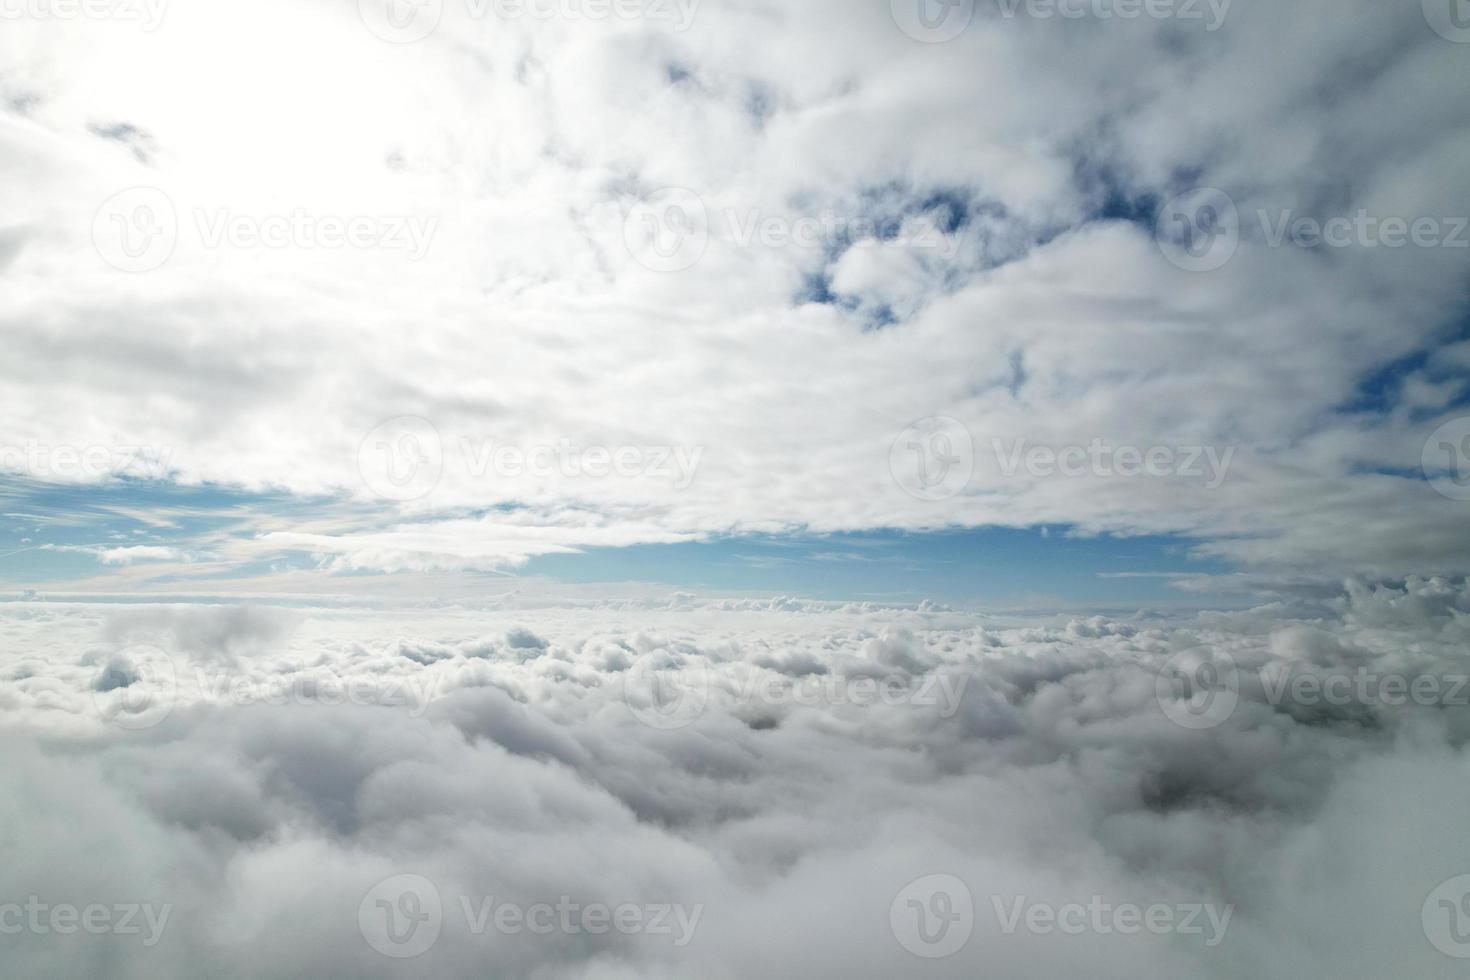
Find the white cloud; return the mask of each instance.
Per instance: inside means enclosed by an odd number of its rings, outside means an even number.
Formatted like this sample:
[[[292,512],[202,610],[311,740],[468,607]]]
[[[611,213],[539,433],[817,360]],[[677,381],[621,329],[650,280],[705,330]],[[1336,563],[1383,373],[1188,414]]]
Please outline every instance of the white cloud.
[[[40,545],[39,550],[67,553],[78,553],[91,555],[104,565],[129,565],[138,561],[169,561],[178,560],[184,557],[177,549],[163,546],[147,546],[143,545],[119,547]]]
[[[1447,677],[1462,673],[1470,598],[1459,583],[1423,580],[1397,590],[1355,585],[1330,606],[1211,615],[1197,620],[1005,621],[949,612],[725,609],[703,602],[683,611],[547,608],[531,612],[307,610],[285,617],[265,609],[9,605],[2,616],[7,798],[24,848],[0,872],[4,893],[56,903],[131,902],[173,907],[159,943],[147,948],[128,936],[6,935],[7,960],[19,971],[61,971],[105,955],[118,975],[401,974],[359,931],[358,904],[377,883],[405,874],[430,880],[442,900],[441,934],[415,968],[432,976],[742,976],[796,971],[815,976],[972,975],[980,962],[1016,977],[1053,977],[1081,967],[1110,978],[1157,972],[1227,978],[1305,970],[1366,979],[1397,965],[1430,975],[1446,962],[1419,922],[1424,898],[1452,874],[1465,795],[1465,705],[1271,701],[1262,679],[1280,665],[1347,676],[1362,666],[1387,676]],[[1007,933],[992,906],[1028,903],[1201,904],[1234,909],[1217,947],[1190,936]],[[703,909],[687,946],[653,934],[476,934],[461,904],[498,903],[671,904]],[[974,895],[974,937],[952,961],[915,960],[889,926],[890,903],[910,881],[941,872],[961,878]],[[1155,681],[1181,650],[1229,654],[1240,668],[1240,704],[1213,728],[1180,728]],[[156,671],[114,691],[93,691],[93,677],[113,655],[148,639],[178,667],[169,711],[149,728],[108,727],[105,698],[160,682]],[[675,684],[708,677],[708,700],[677,729],[647,710],[640,678],[652,668]],[[955,708],[896,685],[887,700],[863,679],[964,679]]]
[[[1467,216],[1464,51],[1414,2],[1235,0],[1217,31],[1179,18],[1040,17],[1031,5],[979,3],[959,36],[938,45],[904,34],[889,2],[673,3],[671,19],[510,16],[457,0],[394,10],[440,21],[418,43],[386,44],[375,0],[260,0],[248,5],[119,2],[0,10],[0,465],[27,589],[0,611],[0,959],[14,976],[689,977],[1436,977],[1470,951],[1450,926],[1465,909],[1470,525],[1456,496],[1419,478],[1464,396],[1468,344],[1441,342],[1463,311],[1470,248],[1271,245],[1295,219],[1432,219],[1441,231]],[[1185,591],[1263,596],[1256,609],[1186,615],[992,617],[941,606],[656,592],[646,584],[572,585],[506,575],[538,557],[710,537],[988,526],[1190,536],[1226,570],[1198,577],[1120,565],[1102,578],[1167,580]],[[996,910],[1028,907],[1208,907],[1218,945],[1196,934],[1011,928]],[[669,909],[683,931],[495,928],[475,912],[559,904]],[[1172,200],[1196,187],[1218,187],[1227,263],[1203,273],[1155,238]],[[42,552],[95,557],[91,577],[57,579]],[[398,918],[429,927],[420,960],[399,960]],[[995,446],[1039,448],[1051,463],[1014,462]],[[959,945],[947,960],[926,937],[933,925]],[[1127,473],[1157,450],[1164,474]]]
[[[1463,571],[1464,522],[1410,473],[1440,418],[1410,412],[1345,416],[1363,378],[1424,346],[1453,314],[1470,252],[1453,249],[1272,249],[1249,233],[1229,266],[1207,276],[1174,269],[1138,225],[1097,221],[1109,199],[1166,201],[1187,182],[1228,187],[1248,226],[1258,213],[1449,215],[1465,210],[1453,176],[1463,170],[1465,106],[1439,97],[1458,75],[1461,55],[1412,9],[1312,1],[1293,5],[1235,3],[1219,32],[1168,21],[1081,23],[981,15],[951,44],[917,45],[882,7],[819,2],[771,13],[706,2],[685,32],[654,21],[477,20],[453,2],[438,32],[416,46],[379,43],[346,3],[257,4],[246,17],[175,4],[151,34],[104,22],[67,32],[43,21],[10,25],[0,132],[8,165],[0,201],[11,245],[0,309],[7,341],[0,441],[7,445],[166,447],[174,479],[369,495],[359,468],[362,441],[388,417],[423,416],[443,437],[444,472],[428,496],[402,507],[415,529],[276,542],[333,555],[343,568],[505,567],[560,548],[675,540],[727,530],[1073,524],[1092,530],[1188,532],[1243,564],[1386,574]],[[1228,482],[1213,492],[1173,479],[1012,480],[981,464],[967,494],[937,503],[911,499],[889,474],[888,448],[913,420],[938,414],[962,420],[978,443],[1185,445],[1238,450]],[[680,447],[704,452],[695,480],[683,488],[653,477],[477,476],[460,447],[490,439],[512,446]],[[390,249],[206,247],[197,219],[224,210],[251,218],[438,221],[422,262]],[[717,231],[698,266],[680,275],[650,272],[624,247],[624,216],[641,194],[673,184],[699,194]],[[119,274],[92,247],[93,213],[114,192],[141,184],[164,189],[179,220],[171,261],[148,274]],[[835,217],[840,228],[913,217],[940,202],[973,209],[946,247],[741,244],[719,229]],[[1408,402],[1435,414],[1461,387],[1443,376],[1409,381]],[[499,505],[528,506],[523,532],[459,513]],[[147,134],[146,164],[126,142],[97,132]],[[574,532],[557,515],[579,508],[600,516]],[[822,283],[839,305],[800,305]]]

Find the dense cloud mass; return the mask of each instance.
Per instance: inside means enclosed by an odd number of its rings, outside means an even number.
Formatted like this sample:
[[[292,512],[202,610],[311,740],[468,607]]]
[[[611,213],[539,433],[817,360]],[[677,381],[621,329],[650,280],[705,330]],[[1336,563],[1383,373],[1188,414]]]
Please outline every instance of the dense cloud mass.
[[[1462,977],[1470,957],[1470,193],[1470,0],[0,0],[0,978],[603,980],[934,977],[1262,980]]]
[[[141,21],[10,20],[0,38],[0,318],[6,338],[0,417],[4,446],[152,449],[147,471],[176,479],[403,503],[398,520],[341,519],[230,544],[228,560],[309,552],[339,571],[505,568],[578,547],[677,542],[730,532],[1062,524],[1098,531],[1190,534],[1233,563],[1318,576],[1463,573],[1469,524],[1421,479],[1426,444],[1463,402],[1470,349],[1459,324],[1470,257],[1466,191],[1469,58],[1448,15],[1457,0],[1150,0],[1166,16],[1112,16],[1113,0],[812,0],[799,4],[633,0],[633,15],[581,15],[579,2],[260,0],[246,12],[176,1],[153,26],[144,0],[116,0]],[[915,419],[952,418],[974,442],[974,473],[943,500],[917,499],[892,479],[889,450]],[[1224,191],[1236,216],[1229,254],[1191,258],[1174,241],[1202,187]],[[363,475],[361,448],[424,448],[434,479],[405,488]],[[1164,480],[1120,477],[1119,450],[1214,451],[1224,472],[1161,464]],[[1012,459],[1101,442],[1110,452],[1081,479]],[[167,256],[133,258],[110,238],[175,213]],[[635,451],[612,480],[607,462],[552,460],[561,446]],[[321,222],[359,219],[365,248],[323,246]],[[97,472],[21,457],[4,462],[53,479],[96,479]],[[963,30],[939,44],[909,8],[963,18]],[[1427,225],[1383,240],[1384,222]],[[412,444],[385,420],[416,419]]]
[[[587,977],[942,976],[1452,977],[1459,974],[1430,918],[1431,892],[1470,869],[1466,837],[1470,589],[1445,580],[1414,580],[1398,590],[1352,583],[1336,600],[1198,617],[1013,621],[940,610],[672,602],[685,607],[383,612],[223,607],[6,606],[0,625],[5,728],[0,893],[17,902],[143,904],[138,934],[32,932],[0,937],[10,975]],[[906,923],[903,890],[935,874],[963,881],[972,906],[953,927],[969,938],[950,957],[929,959]],[[1037,904],[1093,907],[1078,934],[1014,918]],[[419,911],[424,929],[400,946],[377,924],[380,898],[395,914]],[[1197,660],[1235,666],[1198,689],[1185,686]],[[1128,906],[1157,910],[1154,931],[1107,912]],[[580,915],[598,904],[622,916],[617,925]],[[1354,681],[1346,697],[1334,696],[1333,676]]]

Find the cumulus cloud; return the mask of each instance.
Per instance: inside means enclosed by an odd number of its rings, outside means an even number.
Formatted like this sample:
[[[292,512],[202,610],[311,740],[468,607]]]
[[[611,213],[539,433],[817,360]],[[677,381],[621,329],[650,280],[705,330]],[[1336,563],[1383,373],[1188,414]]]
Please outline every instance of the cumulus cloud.
[[[540,554],[765,530],[1070,525],[1094,531],[1194,534],[1209,554],[1278,574],[1463,574],[1467,523],[1420,478],[1424,445],[1465,395],[1463,359],[1433,354],[1461,313],[1468,250],[1452,247],[1280,247],[1271,229],[1359,216],[1447,221],[1465,210],[1466,105],[1450,98],[1464,59],[1414,4],[1234,2],[1216,27],[1207,19],[1037,16],[1033,4],[978,4],[967,30],[944,45],[915,42],[884,3],[813,2],[777,11],[708,1],[687,19],[510,16],[490,6],[447,3],[436,30],[415,44],[384,44],[349,3],[257,3],[247,19],[171,8],[155,31],[99,22],[83,33],[23,20],[6,33],[0,135],[9,167],[0,202],[12,222],[0,311],[7,337],[0,442],[9,447],[167,447],[166,479],[352,495],[380,511],[370,526],[273,529],[258,547],[318,556],[337,572],[513,568]],[[1233,460],[1221,481],[1006,470],[995,444],[1062,450],[1098,442],[1131,450],[1208,448]],[[167,262],[143,275],[115,271],[93,245],[92,223],[113,194],[138,186],[162,191],[180,232]],[[943,502],[914,498],[890,472],[890,449],[913,420],[941,416],[963,423],[976,447],[975,474]],[[1241,217],[1233,260],[1209,274],[1177,268],[1153,239],[1173,197],[1198,186],[1223,188]],[[626,243],[645,197],[674,187],[710,236],[697,264],[673,274],[639,262]],[[420,261],[390,247],[323,249],[301,229],[322,218],[434,222]],[[257,226],[279,217],[284,247],[200,231]],[[369,437],[399,416],[433,427],[418,444]],[[4,465],[53,478],[57,460],[19,456]],[[384,481],[424,462],[423,486]],[[211,84],[183,92],[175,81],[194,73]],[[656,466],[682,452],[697,468]]]
[[[709,601],[679,612],[549,607],[532,613],[296,611],[290,631],[269,627],[270,610],[13,606],[5,608],[6,792],[17,849],[0,867],[3,894],[55,905],[138,904],[167,917],[155,944],[144,933],[65,936],[28,930],[1,938],[14,971],[79,976],[99,956],[116,976],[271,975],[623,977],[972,975],[983,968],[1014,976],[1173,974],[1222,978],[1311,974],[1369,978],[1396,968],[1444,976],[1449,963],[1420,918],[1430,893],[1458,873],[1470,694],[1451,690],[1462,675],[1470,596],[1463,582],[1419,579],[1396,588],[1355,584],[1324,605],[1176,618],[1009,620],[930,610],[726,608]],[[963,883],[972,902],[965,945],[950,959],[921,959],[892,907],[913,883],[940,873]],[[1197,910],[1202,930],[1061,933],[1015,926],[1014,909],[1082,907]],[[397,960],[363,904],[429,894],[436,937],[415,960]],[[126,646],[146,628],[163,634],[175,673],[123,667]],[[582,928],[582,908],[637,908],[643,926],[595,934]],[[1273,687],[1281,670],[1299,678],[1375,678],[1342,701],[1325,688]],[[517,926],[511,912],[559,903],[577,907],[542,935]],[[1236,695],[1228,713],[1199,698],[1193,666],[1230,662],[1211,690]],[[1393,697],[1392,678],[1441,681],[1433,696]],[[222,676],[203,669],[246,647],[256,651]],[[21,637],[46,638],[51,654],[27,656]],[[661,907],[675,928],[647,928]],[[113,710],[120,695],[148,715]]]
[[[1466,200],[1465,37],[1443,4],[1346,0],[1047,4],[1029,0],[567,3],[260,0],[246,6],[122,1],[0,10],[0,498],[8,524],[0,629],[0,965],[15,977],[517,977],[577,980],[779,977],[1454,977],[1470,952],[1469,911],[1470,567]],[[851,540],[1032,527],[1057,553],[1095,536],[1178,540],[1205,572],[1130,560],[1083,572],[1088,581],[1236,598],[1237,610],[1015,616],[917,600],[907,565]],[[812,568],[884,568],[887,586],[818,601],[775,579],[790,538],[823,539]],[[756,592],[720,592],[686,569],[648,586],[642,557],[731,544],[729,564],[773,579]],[[538,569],[581,555],[622,582],[550,582]]]

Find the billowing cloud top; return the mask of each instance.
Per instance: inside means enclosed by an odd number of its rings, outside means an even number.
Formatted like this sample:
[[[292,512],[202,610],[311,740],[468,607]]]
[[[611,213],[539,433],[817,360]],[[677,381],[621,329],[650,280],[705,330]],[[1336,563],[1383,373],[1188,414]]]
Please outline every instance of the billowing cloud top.
[[[1355,586],[1331,604],[1179,619],[1002,620],[956,613],[779,603],[424,613],[185,606],[7,605],[0,614],[6,860],[0,863],[0,953],[14,975],[83,976],[105,961],[109,976],[758,977],[1186,976],[1190,978],[1448,976],[1469,950],[1458,904],[1470,890],[1463,840],[1470,677],[1463,666],[1470,592],[1441,580],[1416,580],[1400,591]],[[97,931],[63,931],[92,905]]]

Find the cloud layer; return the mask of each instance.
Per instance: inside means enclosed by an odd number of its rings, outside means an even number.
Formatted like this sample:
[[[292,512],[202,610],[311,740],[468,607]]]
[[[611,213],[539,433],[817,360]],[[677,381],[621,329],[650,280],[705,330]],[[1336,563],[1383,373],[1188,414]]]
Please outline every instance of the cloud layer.
[[[1454,975],[1452,932],[1429,916],[1431,891],[1470,869],[1462,863],[1469,692],[1460,690],[1470,593],[1444,580],[1417,580],[1399,591],[1355,585],[1329,604],[1177,619],[1006,621],[949,612],[846,609],[825,605],[413,613],[214,607],[5,606],[5,836],[0,892],[15,902],[171,909],[158,935],[34,932],[0,936],[9,968],[20,975],[198,976],[535,976],[540,977],[973,976],[978,969],[1016,977],[1177,975],[1220,977]],[[1077,934],[1005,926],[1014,908],[1210,908],[1225,928],[1125,934],[1089,925]],[[903,920],[905,888],[938,874],[963,882],[973,908],[954,956],[933,960]],[[411,960],[372,917],[380,896],[397,912],[406,893],[433,897],[434,938]],[[515,927],[514,911],[557,904],[625,910],[622,928],[586,932],[578,910],[543,933]],[[1237,695],[1228,713],[1187,685],[1199,661],[1235,666],[1209,690]],[[1344,700],[1300,682],[1273,697],[1274,677],[1374,678]],[[1441,680],[1436,695],[1394,697],[1391,678]],[[659,908],[681,911],[683,927],[652,929]]]
[[[0,41],[4,365],[0,441],[13,448],[167,447],[155,469],[175,480],[354,495],[378,509],[376,523],[268,541],[346,569],[501,568],[570,548],[772,530],[1066,524],[1092,531],[1191,533],[1233,563],[1297,573],[1394,575],[1463,572],[1469,523],[1421,478],[1426,444],[1464,398],[1465,348],[1455,340],[1469,255],[1452,228],[1470,209],[1458,177],[1470,162],[1464,100],[1465,47],[1436,32],[1417,3],[1229,3],[1222,21],[1181,17],[1046,16],[1044,4],[979,4],[966,29],[944,44],[915,41],[885,3],[640,5],[640,17],[591,18],[564,4],[514,16],[497,5],[444,3],[435,31],[412,45],[381,41],[375,3],[256,3],[248,15],[170,4],[152,30],[128,20],[19,19]],[[1174,243],[1176,194],[1220,187],[1236,211],[1230,262],[1210,272],[1181,269]],[[901,440],[916,419],[952,418],[974,447],[974,470],[937,498],[918,492]],[[1437,223],[1432,244],[1391,247],[1356,229],[1342,246],[1302,243],[1294,223],[1359,217]],[[1234,454],[1224,479],[1119,474],[1113,452],[1192,449]],[[1109,445],[1109,467],[1072,476],[1004,465],[1017,446],[1063,450]],[[693,474],[606,462],[620,451],[700,454]],[[55,460],[15,456],[5,466],[60,480]],[[169,229],[163,263],[143,245],[150,220]],[[383,423],[416,418],[418,443]],[[702,244],[686,269],[685,232]]]

